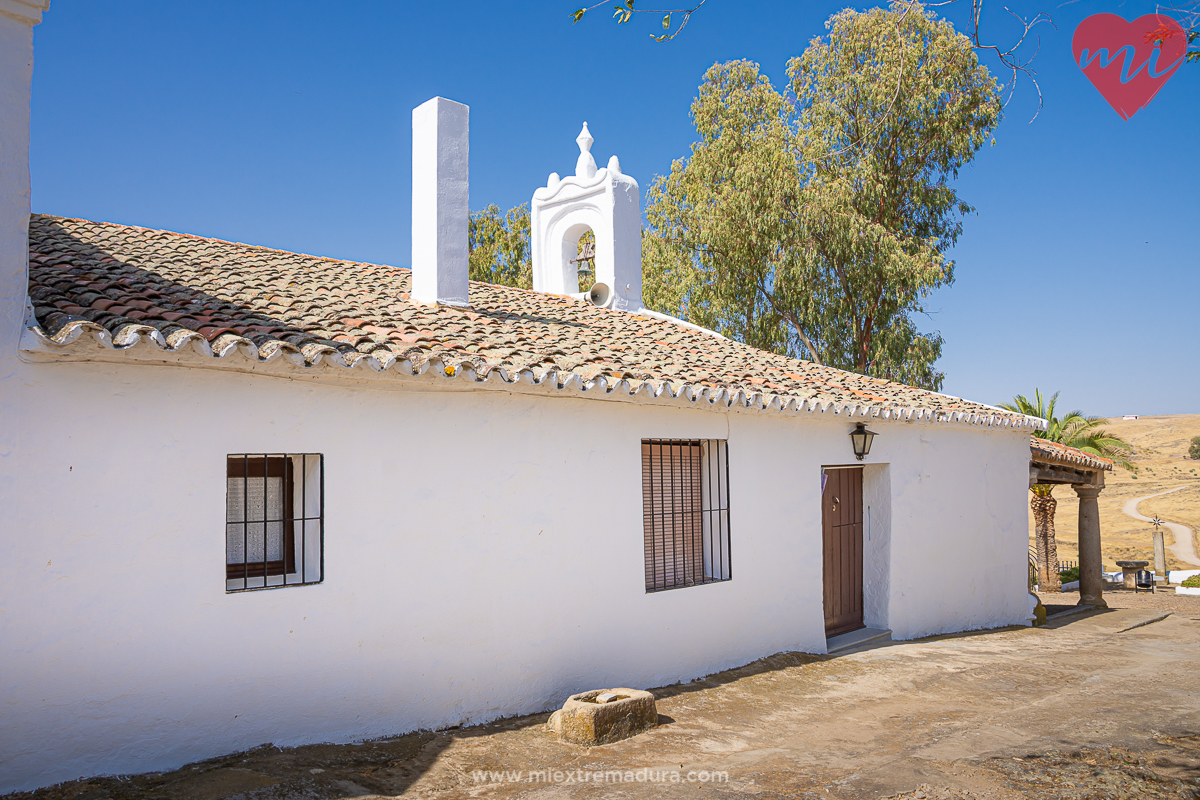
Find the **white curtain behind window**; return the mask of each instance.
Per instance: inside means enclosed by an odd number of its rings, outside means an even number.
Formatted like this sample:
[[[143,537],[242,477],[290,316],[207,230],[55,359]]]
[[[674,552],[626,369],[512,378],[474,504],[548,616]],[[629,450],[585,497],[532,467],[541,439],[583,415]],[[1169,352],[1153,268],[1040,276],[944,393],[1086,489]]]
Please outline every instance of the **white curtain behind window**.
[[[282,561],[284,557],[284,501],[283,478],[279,477],[229,477],[227,491],[227,564],[243,564],[247,559],[252,563],[264,561],[264,548],[267,561]]]

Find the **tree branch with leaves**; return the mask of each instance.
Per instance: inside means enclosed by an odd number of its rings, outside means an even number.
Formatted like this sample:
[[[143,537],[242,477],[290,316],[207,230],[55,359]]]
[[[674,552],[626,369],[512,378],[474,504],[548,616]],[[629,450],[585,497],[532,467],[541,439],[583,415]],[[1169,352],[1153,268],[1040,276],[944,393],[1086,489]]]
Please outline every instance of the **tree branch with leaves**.
[[[1032,64],[1040,48],[1040,39],[1034,32],[1034,28],[1040,24],[1054,25],[1049,15],[1040,13],[1031,18],[1023,17],[1004,6],[1005,11],[1021,24],[1022,30],[1013,43],[1006,46],[984,42],[982,31],[984,0],[971,0],[971,14],[969,38],[976,49],[982,52],[990,52],[1011,75],[1007,88],[1006,105],[1015,90],[1019,76],[1024,75],[1031,82],[1038,94],[1038,109],[1041,110],[1043,98]],[[689,8],[673,9],[635,9],[635,0],[626,0],[623,4],[615,5],[612,17],[618,25],[630,23],[635,14],[662,15],[661,24],[664,33],[650,36],[656,41],[662,42],[674,39],[684,30],[693,15],[702,8],[707,0],[701,0]],[[608,4],[603,1],[591,6],[580,8],[570,14],[573,24],[580,22],[587,13]],[[1022,55],[1022,49],[1032,35],[1036,42],[1034,53],[1027,58]],[[942,7],[956,5],[964,0],[942,0],[942,2],[926,3],[926,7]],[[672,32],[672,21],[678,15],[679,23]],[[918,0],[910,0],[911,5]]]
[[[704,5],[707,0],[700,0],[691,8],[669,9],[635,9],[635,0],[626,0],[623,4],[614,6],[613,18],[617,24],[628,24],[635,14],[662,15],[661,26],[663,33],[650,35],[657,42],[669,41],[679,35],[686,27],[692,15]],[[594,5],[577,9],[571,15],[573,25],[582,20],[586,13],[607,4],[608,0],[604,0]],[[672,32],[673,19],[679,19],[678,23]]]
[[[1159,13],[1173,16],[1183,30],[1183,34],[1187,39],[1188,47],[1186,57],[1186,63],[1200,63],[1200,0],[1190,0],[1190,2],[1175,4],[1159,4],[1156,9]],[[1179,34],[1179,30],[1163,24],[1154,30],[1147,33],[1144,41],[1149,44],[1159,40],[1168,40]]]

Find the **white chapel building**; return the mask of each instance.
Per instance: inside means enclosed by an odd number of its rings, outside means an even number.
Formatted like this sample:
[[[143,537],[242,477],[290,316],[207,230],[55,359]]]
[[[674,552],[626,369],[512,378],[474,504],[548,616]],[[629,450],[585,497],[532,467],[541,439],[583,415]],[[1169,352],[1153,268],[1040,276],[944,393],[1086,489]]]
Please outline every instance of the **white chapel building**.
[[[996,408],[763,352],[641,307],[640,188],[614,158],[598,168],[585,128],[574,175],[551,177],[532,198],[535,291],[467,281],[468,107],[438,97],[413,111],[413,269],[324,258],[158,230],[29,213],[28,145],[32,33],[47,0],[0,0],[0,674],[0,793],[84,776],[159,770],[257,745],[351,741],[548,710],[576,691],[612,685],[652,688],[695,678],[781,651],[827,652],[832,638],[869,627],[897,638],[1028,623],[1027,498],[1032,420]],[[575,245],[586,230],[595,233],[597,290],[579,295]]]

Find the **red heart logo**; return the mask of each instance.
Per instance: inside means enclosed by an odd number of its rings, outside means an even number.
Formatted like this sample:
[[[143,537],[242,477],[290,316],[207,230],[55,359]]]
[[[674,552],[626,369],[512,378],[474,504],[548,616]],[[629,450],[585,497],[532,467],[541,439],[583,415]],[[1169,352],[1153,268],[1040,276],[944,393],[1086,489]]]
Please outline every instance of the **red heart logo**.
[[[1127,120],[1149,103],[1184,60],[1187,49],[1187,35],[1176,20],[1162,15],[1148,14],[1129,22],[1114,14],[1100,13],[1085,18],[1077,27],[1073,36],[1072,46],[1075,62],[1120,116]]]

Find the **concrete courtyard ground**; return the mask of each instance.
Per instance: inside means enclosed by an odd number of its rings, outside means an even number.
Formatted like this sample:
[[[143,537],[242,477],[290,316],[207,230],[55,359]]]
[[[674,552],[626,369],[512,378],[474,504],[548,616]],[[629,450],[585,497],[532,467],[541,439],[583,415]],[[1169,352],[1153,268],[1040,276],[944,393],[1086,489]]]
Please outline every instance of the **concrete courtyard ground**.
[[[1137,596],[1138,607],[1063,616],[1043,628],[978,632],[886,645],[833,658],[785,653],[695,682],[656,690],[661,726],[634,739],[590,750],[559,743],[544,729],[545,714],[464,729],[420,733],[358,745],[323,745],[280,750],[272,746],[192,765],[170,773],[79,781],[15,797],[53,800],[178,798],[182,800],[385,797],[438,798],[587,798],[644,796],[734,798],[1200,798],[1200,598],[1172,598],[1172,614]]]

